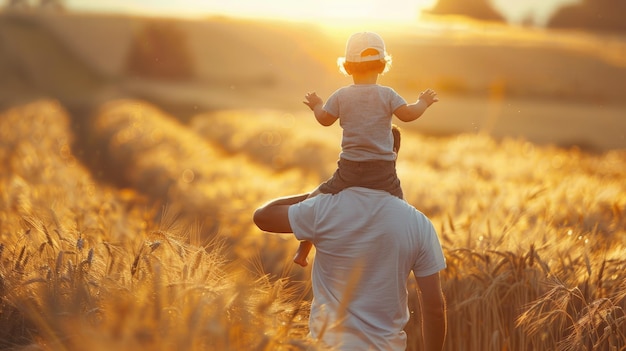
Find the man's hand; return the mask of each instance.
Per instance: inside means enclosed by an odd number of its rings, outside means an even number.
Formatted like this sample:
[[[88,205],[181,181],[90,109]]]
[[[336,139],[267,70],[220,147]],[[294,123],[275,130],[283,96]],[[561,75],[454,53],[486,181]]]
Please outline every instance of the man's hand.
[[[435,91],[431,89],[427,89],[419,94],[419,96],[418,100],[422,101],[428,105],[426,106],[431,106],[434,102],[438,102],[439,100]]]
[[[318,96],[317,96],[315,92],[311,92],[313,93],[307,93],[305,96],[306,101],[302,102],[309,107],[312,111],[315,111],[315,107],[319,104],[323,104],[323,100]]]

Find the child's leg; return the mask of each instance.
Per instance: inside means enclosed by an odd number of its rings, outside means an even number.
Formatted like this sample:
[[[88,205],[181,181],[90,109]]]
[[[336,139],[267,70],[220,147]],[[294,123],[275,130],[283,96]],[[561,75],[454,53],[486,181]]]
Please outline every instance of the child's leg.
[[[318,195],[322,193],[326,193],[335,194],[339,192],[350,185],[346,184],[339,180],[338,174],[339,172],[339,168],[332,177],[326,182],[317,187],[314,191],[311,192],[307,198],[310,198]],[[301,241],[298,249],[294,257],[293,262],[303,267],[308,265],[307,257],[312,247],[312,243],[305,241]],[[338,164],[338,167],[341,167],[341,160]]]
[[[312,243],[308,241],[302,240],[304,241],[300,241],[300,243],[296,253],[293,259],[293,262],[303,267],[305,267],[308,265],[308,261],[307,257],[312,247]]]
[[[302,240],[293,259],[293,262],[303,267],[307,266],[308,262],[307,257],[312,247],[312,243],[308,241]],[[315,190],[311,192],[307,198],[313,197],[321,193],[318,186]]]
[[[310,193],[309,194],[307,198],[307,199],[310,198],[314,197],[320,194],[321,194],[321,192],[319,188],[319,187],[317,188]]]

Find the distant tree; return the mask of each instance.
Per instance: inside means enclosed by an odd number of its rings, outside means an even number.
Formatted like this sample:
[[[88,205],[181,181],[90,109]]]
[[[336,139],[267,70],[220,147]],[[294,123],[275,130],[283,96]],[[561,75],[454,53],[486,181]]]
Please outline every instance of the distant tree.
[[[424,12],[439,15],[459,15],[480,20],[505,22],[505,19],[502,14],[495,10],[492,5],[488,0],[438,0],[435,6],[430,10]]]
[[[193,60],[192,56],[185,33],[173,23],[165,21],[153,21],[145,25],[137,32],[132,40],[127,61],[127,70],[129,74],[142,77],[171,80],[181,80],[193,77]]]
[[[58,11],[62,11],[65,9],[64,2],[63,0],[39,0],[38,8],[40,9]]]
[[[520,23],[522,26],[527,27],[533,27],[536,25],[536,21],[534,17],[529,13],[522,18],[522,19]]]
[[[622,0],[584,0],[580,4],[565,6],[555,13],[548,22],[547,26],[553,28],[573,28],[597,30],[608,31],[626,31],[626,1]]]
[[[47,10],[61,11],[65,9],[64,0],[9,0],[7,1],[6,8],[10,10],[17,9],[34,9],[38,10],[42,9]]]
[[[9,9],[26,9],[30,8],[30,5],[28,0],[9,0],[6,5],[6,8]]]

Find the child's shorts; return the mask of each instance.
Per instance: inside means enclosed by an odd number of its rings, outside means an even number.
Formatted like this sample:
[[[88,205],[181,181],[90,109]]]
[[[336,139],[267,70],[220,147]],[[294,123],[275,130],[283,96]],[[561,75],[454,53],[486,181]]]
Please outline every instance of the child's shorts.
[[[348,187],[362,187],[379,190],[383,190],[402,199],[403,195],[399,179],[396,172],[396,161],[384,161],[380,160],[372,161],[352,161],[340,158],[338,162],[338,168],[330,179],[320,185],[319,189],[320,193],[335,194]]]

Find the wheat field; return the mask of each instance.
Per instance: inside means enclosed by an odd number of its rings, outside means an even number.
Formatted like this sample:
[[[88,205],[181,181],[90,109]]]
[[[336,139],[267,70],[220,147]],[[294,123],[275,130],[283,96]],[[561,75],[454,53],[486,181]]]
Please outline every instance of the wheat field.
[[[85,133],[97,148],[102,169],[95,172],[86,160],[96,154],[76,147],[76,133],[67,110],[55,100],[41,100],[7,109],[0,116],[0,298],[0,348],[18,350],[319,350],[317,342],[306,338],[308,305],[310,300],[309,271],[293,265],[290,260],[298,244],[295,239],[260,232],[251,222],[252,210],[270,198],[308,191],[332,173],[339,148],[340,129],[316,126],[311,118],[273,110],[238,110],[201,113],[185,123],[138,99],[112,101],[98,107]],[[404,129],[398,169],[407,200],[430,217],[438,229],[449,266],[443,273],[443,288],[447,298],[449,322],[446,350],[626,350],[626,182],[626,152],[618,150],[592,154],[573,148],[536,145],[522,139],[495,139],[479,133],[435,138]],[[417,295],[409,297],[413,317],[406,328],[412,351],[420,340]]]

